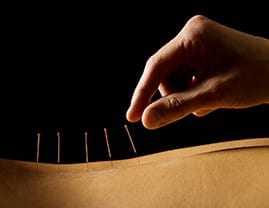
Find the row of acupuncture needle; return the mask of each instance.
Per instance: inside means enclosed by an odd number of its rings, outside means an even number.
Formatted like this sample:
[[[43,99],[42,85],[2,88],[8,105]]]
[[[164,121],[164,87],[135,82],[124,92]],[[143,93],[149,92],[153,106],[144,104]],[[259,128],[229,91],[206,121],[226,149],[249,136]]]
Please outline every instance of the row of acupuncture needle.
[[[108,159],[112,161],[112,154],[110,141],[108,129],[107,128],[103,128],[105,142],[107,151],[107,155]],[[59,164],[62,162],[61,159],[61,142],[62,138],[61,136],[61,132],[57,132],[56,136],[57,140],[57,164]],[[127,125],[124,125],[124,128],[131,147],[134,154],[137,156],[137,150],[134,143],[133,139]],[[84,143],[85,149],[84,147],[85,153],[85,162],[88,163],[89,161],[89,151],[88,144],[89,138],[89,134],[86,130],[86,132],[84,132]],[[38,165],[40,161],[40,152],[42,136],[40,132],[38,134],[37,132],[37,137],[36,156],[36,163],[38,167]]]

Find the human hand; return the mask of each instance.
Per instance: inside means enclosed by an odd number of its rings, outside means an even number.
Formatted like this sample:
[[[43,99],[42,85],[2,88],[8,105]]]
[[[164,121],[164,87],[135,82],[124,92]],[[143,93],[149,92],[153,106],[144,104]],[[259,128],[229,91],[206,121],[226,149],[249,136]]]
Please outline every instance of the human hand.
[[[141,119],[144,126],[149,129],[156,129],[183,118],[192,113],[197,116],[203,116],[219,108],[244,108],[269,102],[269,40],[239,31],[216,22],[200,15],[196,15],[189,20],[178,34],[149,58],[146,64],[142,75],[134,91],[130,106],[126,113],[127,120],[131,122],[135,122]],[[152,99],[158,89],[162,97],[153,102]]]

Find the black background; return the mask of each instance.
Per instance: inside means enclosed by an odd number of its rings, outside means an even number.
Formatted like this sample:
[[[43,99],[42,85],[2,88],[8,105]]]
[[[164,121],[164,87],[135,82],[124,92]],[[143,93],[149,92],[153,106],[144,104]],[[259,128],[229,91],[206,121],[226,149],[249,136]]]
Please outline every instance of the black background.
[[[170,125],[154,131],[144,129],[140,122],[132,124],[126,121],[125,116],[134,88],[142,72],[145,63],[149,56],[178,33],[190,17],[197,14],[202,14],[215,20],[239,30],[269,38],[268,23],[269,16],[265,5],[258,1],[253,2],[239,1],[179,1],[149,4],[128,2],[124,3],[103,2],[97,3],[65,3],[16,4],[3,6],[1,33],[1,48],[2,54],[0,83],[1,101],[0,157],[31,161],[35,161],[36,145],[36,133],[41,132],[40,161],[54,163],[57,159],[57,147],[56,132],[61,131],[61,163],[72,163],[85,161],[83,135],[86,130],[89,135],[89,161],[108,160],[103,128],[107,128],[111,144],[112,159],[120,159],[134,156],[123,125],[127,124],[132,135],[139,155],[143,155],[176,148],[227,140],[269,136],[268,117],[269,107],[265,105],[239,110],[219,110],[203,118],[198,118],[191,115]]]

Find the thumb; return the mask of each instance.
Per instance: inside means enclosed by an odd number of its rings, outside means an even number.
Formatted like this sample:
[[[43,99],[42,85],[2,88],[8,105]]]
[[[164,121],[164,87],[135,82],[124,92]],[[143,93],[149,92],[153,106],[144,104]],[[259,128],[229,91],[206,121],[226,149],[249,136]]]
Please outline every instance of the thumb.
[[[183,92],[179,92],[168,95],[159,99],[147,106],[142,115],[142,123],[145,128],[150,129],[156,129],[176,121],[181,119],[194,112],[204,112],[204,115],[215,110],[219,105],[222,99],[216,93],[208,87],[201,86],[199,87],[195,87],[187,90]]]

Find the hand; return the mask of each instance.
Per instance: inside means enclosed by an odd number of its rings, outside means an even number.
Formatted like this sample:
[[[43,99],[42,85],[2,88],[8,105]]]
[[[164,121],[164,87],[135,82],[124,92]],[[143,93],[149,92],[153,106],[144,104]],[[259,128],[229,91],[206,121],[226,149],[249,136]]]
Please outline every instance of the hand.
[[[183,118],[192,113],[197,116],[203,116],[219,108],[244,108],[269,102],[269,40],[242,32],[218,23],[203,16],[198,15],[191,18],[177,35],[149,58],[146,64],[142,75],[134,91],[130,106],[126,114],[127,121],[134,122],[141,120],[144,126],[149,129],[156,129]],[[153,101],[152,99],[158,89],[162,97]]]

